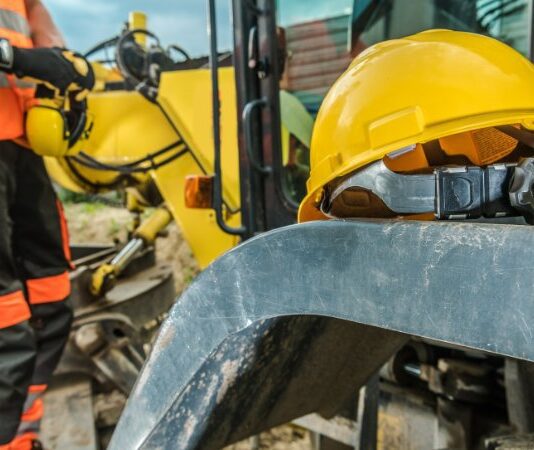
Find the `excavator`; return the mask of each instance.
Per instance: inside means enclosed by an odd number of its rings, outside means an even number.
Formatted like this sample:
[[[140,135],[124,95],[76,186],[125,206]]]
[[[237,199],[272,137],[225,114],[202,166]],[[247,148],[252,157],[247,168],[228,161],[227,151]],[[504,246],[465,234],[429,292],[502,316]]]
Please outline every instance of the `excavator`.
[[[479,181],[491,196],[516,166],[493,158],[484,170],[464,170],[477,179],[458,176],[457,165],[464,162],[453,149],[456,141],[439,139],[442,153],[453,154],[456,170],[437,169],[432,176],[450,180],[451,196],[438,199],[440,220],[398,220],[393,213],[374,221],[338,213],[333,200],[350,197],[355,207],[370,208],[350,183],[372,193],[381,189],[372,172],[341,179],[342,156],[328,157],[326,175],[335,182],[329,201],[314,182],[312,127],[326,123],[333,132],[332,145],[353,123],[329,118],[328,105],[333,105],[343,83],[333,83],[356,67],[351,59],[373,56],[388,43],[426,30],[447,29],[467,33],[465,39],[485,39],[479,48],[490,48],[497,39],[504,56],[524,61],[513,68],[528,71],[526,58],[532,58],[532,0],[364,0],[304,3],[279,0],[232,0],[233,51],[219,52],[215,0],[207,0],[209,56],[193,58],[177,44],[164,49],[155,33],[148,31],[144,14],[134,13],[121,33],[90,50],[98,82],[85,107],[83,144],[71,153],[46,160],[50,175],[61,187],[77,192],[124,191],[134,221],[129,241],[113,247],[74,247],[77,269],[73,273],[75,324],[49,400],[55,424],[44,424],[51,448],[90,449],[219,449],[289,421],[313,431],[316,449],[493,449],[534,448],[533,387],[532,282],[529,243],[533,238],[524,201],[531,187],[516,195],[517,205],[480,206],[487,218],[459,208],[458,192],[472,196]],[[173,219],[178,224],[203,271],[175,302],[170,269],[155,262],[153,242]],[[509,156],[528,140],[522,127],[495,125]],[[376,122],[375,138],[417,125],[418,113],[391,114],[402,126],[389,129],[387,121]],[[406,144],[386,151],[387,159],[401,161],[430,146]],[[411,181],[383,166],[367,165],[395,186],[408,186]],[[435,196],[433,182],[419,167],[417,182]],[[422,74],[422,86],[439,63],[426,68],[405,67]],[[398,196],[383,201],[395,213]],[[455,40],[438,31],[435,40]],[[430,39],[424,32],[410,45]]]

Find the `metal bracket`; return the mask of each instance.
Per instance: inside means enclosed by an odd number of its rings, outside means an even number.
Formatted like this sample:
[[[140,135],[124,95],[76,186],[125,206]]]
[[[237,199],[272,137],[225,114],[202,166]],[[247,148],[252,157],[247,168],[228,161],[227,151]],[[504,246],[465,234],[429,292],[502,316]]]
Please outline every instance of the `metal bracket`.
[[[511,182],[509,195],[512,206],[523,213],[526,219],[530,224],[534,224],[534,158],[527,158],[520,162],[520,163],[515,169]]]

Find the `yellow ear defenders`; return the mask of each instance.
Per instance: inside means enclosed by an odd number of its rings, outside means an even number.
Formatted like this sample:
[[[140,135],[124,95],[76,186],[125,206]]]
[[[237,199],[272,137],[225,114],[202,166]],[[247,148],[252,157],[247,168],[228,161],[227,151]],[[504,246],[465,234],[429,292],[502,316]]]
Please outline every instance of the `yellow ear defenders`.
[[[59,157],[70,156],[80,152],[89,137],[93,124],[87,112],[87,104],[85,100],[78,102],[67,102],[62,107],[58,107],[56,101],[49,99],[40,99],[38,104],[34,106],[28,111],[26,119],[26,135],[31,148],[36,153],[42,156]]]

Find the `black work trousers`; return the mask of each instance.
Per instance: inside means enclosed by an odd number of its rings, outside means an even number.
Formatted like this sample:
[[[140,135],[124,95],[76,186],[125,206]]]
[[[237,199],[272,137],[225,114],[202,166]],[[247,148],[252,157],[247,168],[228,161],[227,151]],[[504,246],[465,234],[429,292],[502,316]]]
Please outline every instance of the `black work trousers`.
[[[9,443],[18,434],[22,432],[36,432],[42,411],[42,395],[58,362],[68,337],[73,314],[67,302],[70,292],[69,270],[70,260],[66,227],[61,208],[45,168],[42,158],[10,141],[0,141],[0,445]],[[25,413],[29,422],[24,425]]]

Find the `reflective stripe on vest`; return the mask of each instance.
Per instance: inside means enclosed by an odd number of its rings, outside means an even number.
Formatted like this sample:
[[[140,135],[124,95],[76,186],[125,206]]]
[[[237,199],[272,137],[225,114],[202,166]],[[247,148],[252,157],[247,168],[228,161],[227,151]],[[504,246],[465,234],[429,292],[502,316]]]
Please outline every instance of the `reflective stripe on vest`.
[[[14,76],[10,77],[4,73],[0,72],[0,88],[8,88],[15,87],[21,89],[32,89],[36,86],[32,83],[24,80],[19,79]]]
[[[27,37],[31,37],[31,32],[29,24],[25,17],[22,16],[17,12],[0,8],[0,29],[4,29],[12,31],[23,35]]]
[[[0,78],[0,140],[5,140],[14,139],[20,137],[24,134],[24,114],[30,104],[34,94],[34,91],[31,85],[13,76],[7,76],[1,73]],[[31,28],[29,24],[24,0],[0,0],[0,37],[7,38],[13,46],[28,48],[33,47],[31,36]]]

